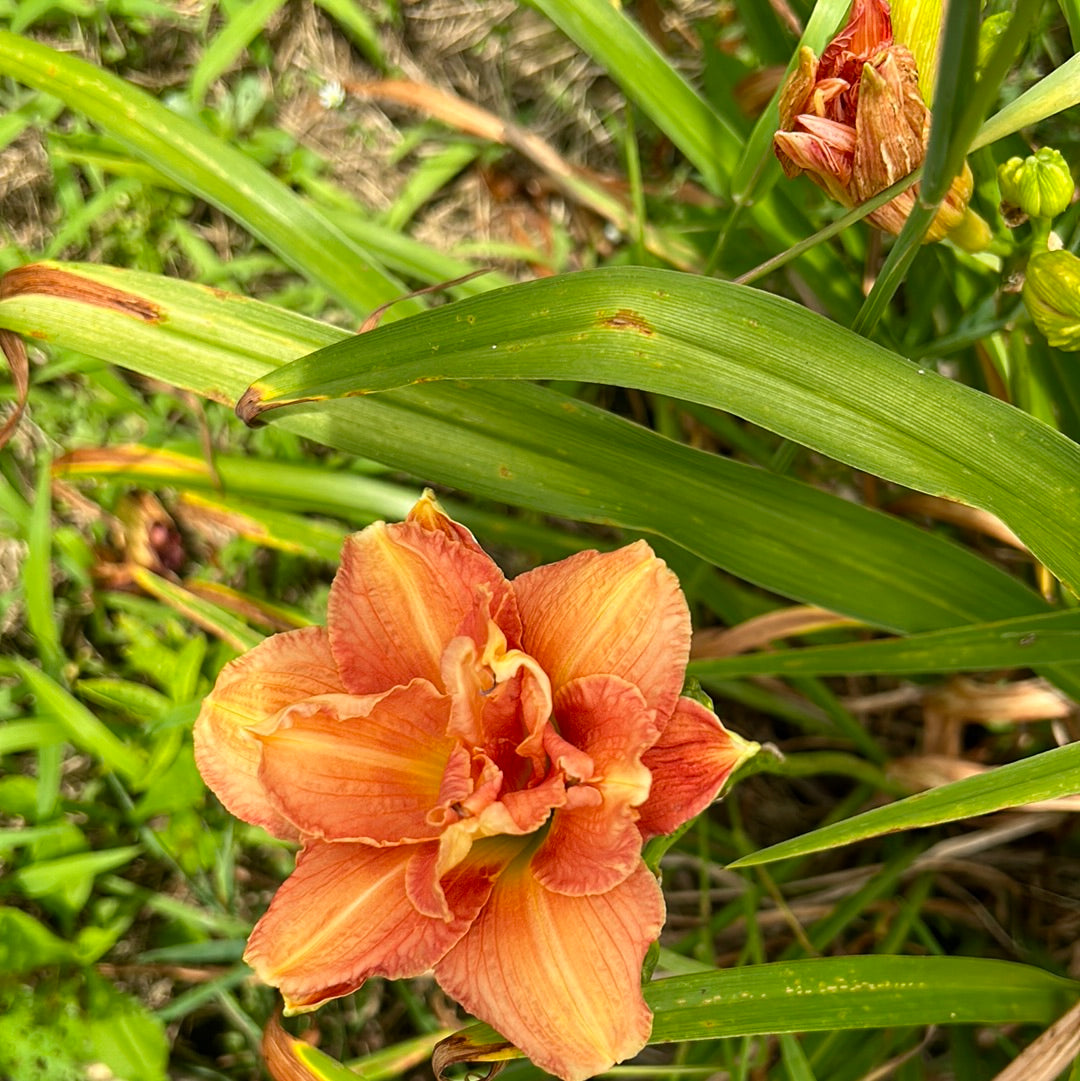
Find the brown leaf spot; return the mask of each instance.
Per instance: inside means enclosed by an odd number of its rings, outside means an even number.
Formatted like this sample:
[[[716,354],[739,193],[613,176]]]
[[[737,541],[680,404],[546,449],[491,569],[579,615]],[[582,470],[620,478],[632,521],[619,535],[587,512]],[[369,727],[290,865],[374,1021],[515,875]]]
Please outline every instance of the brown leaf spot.
[[[605,317],[601,320],[601,325],[611,329],[636,331],[649,337],[654,333],[654,329],[643,316],[629,309],[621,309],[613,315]]]
[[[51,296],[115,310],[149,323],[162,322],[164,316],[159,306],[142,297],[46,264],[28,264],[10,270],[0,278],[0,300],[27,294]]]

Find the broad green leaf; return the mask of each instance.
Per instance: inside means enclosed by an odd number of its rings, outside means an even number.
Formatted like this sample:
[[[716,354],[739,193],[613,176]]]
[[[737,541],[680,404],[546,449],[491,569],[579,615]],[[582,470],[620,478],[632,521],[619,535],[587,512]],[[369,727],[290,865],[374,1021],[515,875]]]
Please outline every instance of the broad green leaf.
[[[1071,610],[927,633],[901,638],[761,652],[690,662],[687,674],[703,680],[730,679],[753,675],[831,675],[935,673],[1033,667],[1039,665],[1069,663],[1080,655],[1080,610]]]
[[[149,723],[163,716],[174,706],[168,697],[140,682],[109,677],[79,679],[76,689],[80,696],[98,705],[124,713],[133,718]]]
[[[618,525],[668,537],[712,563],[777,592],[845,612],[872,624],[910,632],[1042,611],[1045,605],[1021,584],[963,550],[917,528],[789,479],[677,444],[594,407],[530,384],[442,383],[341,402],[278,420],[283,427],[327,444],[476,494],[566,517]],[[253,302],[150,275],[87,267],[68,269],[43,266],[17,272],[42,276],[39,289],[11,290],[0,304],[0,324],[124,365],[219,401],[232,401],[267,368],[346,337],[341,330]],[[82,297],[98,293],[99,304],[55,295],[71,286]]]
[[[68,963],[81,960],[73,944],[60,938],[26,912],[10,907],[0,907],[0,973],[22,973],[50,965]]]
[[[162,1023],[132,996],[120,992],[91,971],[86,971],[59,980],[54,974],[34,988],[10,981],[0,981],[0,1076],[24,1081],[62,1081],[99,1076],[136,1081],[166,1081],[169,1046]]]
[[[971,152],[1027,127],[1032,126],[1051,116],[1080,104],[1080,56],[1075,54],[986,121],[972,142]]]
[[[1067,585],[1080,592],[1080,446],[1020,410],[917,365],[784,299],[733,284],[662,270],[639,268],[608,268],[508,287],[348,339],[257,380],[240,404],[247,417],[284,404],[364,394],[440,379],[582,378],[658,392],[727,410],[846,463],[901,484],[989,510],[1002,518]]]
[[[743,857],[728,866],[734,867],[751,866],[838,847],[876,836],[968,818],[1080,792],[1080,743],[1073,743],[905,798],[889,805],[878,807],[846,820],[837,822]]]
[[[875,955],[812,959],[756,965],[658,979],[644,987],[644,996],[655,1014],[651,1042],[677,1042],[749,1035],[933,1025],[1034,1023],[1049,1024],[1080,996],[1080,985],[1030,965],[978,958]],[[499,1035],[488,1025],[476,1024],[458,1032],[453,1038],[460,1044],[481,1047],[499,1042]]]
[[[166,1081],[170,1046],[162,1020],[153,1014],[135,997],[121,992],[103,979],[89,972],[87,980],[89,990],[86,1026],[91,1061],[106,1063],[114,1077],[132,1081]]]
[[[698,1039],[738,1035],[938,1024],[1031,1022],[1049,1023],[1080,994],[1080,986],[1035,967],[987,959],[954,957],[858,956],[768,964],[656,981],[645,989],[655,1015],[652,1039],[656,1041]]]
[[[58,98],[112,135],[121,144],[186,190],[203,198],[227,214],[232,215],[290,265],[320,284],[354,313],[361,314],[404,293],[404,287],[375,265],[367,254],[315,209],[245,154],[192,121],[167,109],[145,92],[83,60],[0,29],[0,72]],[[419,309],[418,303],[404,300],[387,314],[389,320]]]

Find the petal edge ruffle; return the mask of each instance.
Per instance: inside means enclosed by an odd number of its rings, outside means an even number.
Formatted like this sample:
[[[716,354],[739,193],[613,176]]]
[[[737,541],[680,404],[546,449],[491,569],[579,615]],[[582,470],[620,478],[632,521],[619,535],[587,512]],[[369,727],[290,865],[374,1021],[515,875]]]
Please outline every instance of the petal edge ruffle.
[[[475,621],[477,609],[487,603],[490,615],[516,643],[520,627],[512,589],[489,556],[440,530],[427,529],[416,521],[388,525],[380,521],[345,539],[341,564],[330,590],[327,619],[331,648],[348,692],[361,695],[381,692],[421,677],[441,688],[440,661],[445,647],[464,625]]]
[[[211,693],[206,697],[193,731],[196,763],[205,781],[232,814],[283,839],[296,839],[297,832],[272,803],[257,776],[261,749],[249,729],[265,723],[286,707],[313,696],[340,692],[344,689],[329,649],[326,633],[321,627],[309,627],[274,635],[224,667]]]
[[[538,660],[550,678],[553,691],[579,677],[600,674],[615,675],[637,686],[660,718],[666,718],[674,708],[682,685],[691,636],[689,611],[675,575],[643,540],[612,552],[586,551],[517,576],[513,583],[523,624],[523,648]]]

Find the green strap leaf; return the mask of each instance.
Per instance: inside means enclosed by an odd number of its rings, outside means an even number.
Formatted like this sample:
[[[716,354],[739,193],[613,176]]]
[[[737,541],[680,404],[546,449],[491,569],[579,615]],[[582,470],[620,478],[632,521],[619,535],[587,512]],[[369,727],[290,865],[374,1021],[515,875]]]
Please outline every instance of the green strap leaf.
[[[686,447],[589,405],[532,384],[431,384],[327,405],[315,411],[283,417],[276,423],[312,439],[478,495],[574,519],[614,524],[669,538],[710,562],[779,593],[848,613],[871,624],[910,632],[1046,611],[1045,602],[1012,578],[936,535],[792,480]],[[104,359],[221,401],[232,401],[269,367],[348,336],[345,332],[265,305],[155,276],[101,267],[24,267],[25,287],[17,289],[13,274],[5,282],[7,297],[0,302],[0,324]],[[106,304],[113,290],[124,299],[120,308]]]
[[[248,419],[281,405],[365,394],[439,379],[586,379],[648,390],[728,410],[841,461],[906,486],[989,510],[1002,518],[1071,589],[1080,590],[1080,446],[1020,410],[919,366],[786,300],[745,287],[670,271],[635,267],[602,269],[508,287],[349,339],[277,370],[252,385],[237,410]]]
[[[1080,610],[1070,610],[931,632],[900,638],[795,649],[784,649],[690,662],[687,674],[703,681],[740,678],[751,675],[803,676],[935,673],[1033,667],[1039,665],[1069,663],[1080,655]]]
[[[1080,789],[1080,743],[1073,743],[983,773],[941,786],[827,826],[743,857],[733,862],[730,867],[751,866],[834,848],[883,834],[930,826],[1077,793]]]
[[[750,1035],[955,1024],[1051,1023],[1080,996],[1080,985],[1030,965],[980,958],[873,955],[812,959],[747,966],[655,980],[645,986],[643,995],[655,1014],[651,1042],[677,1042]],[[455,1039],[464,1050],[470,1044],[480,1049],[501,1039],[489,1025],[477,1024],[457,1032]]]

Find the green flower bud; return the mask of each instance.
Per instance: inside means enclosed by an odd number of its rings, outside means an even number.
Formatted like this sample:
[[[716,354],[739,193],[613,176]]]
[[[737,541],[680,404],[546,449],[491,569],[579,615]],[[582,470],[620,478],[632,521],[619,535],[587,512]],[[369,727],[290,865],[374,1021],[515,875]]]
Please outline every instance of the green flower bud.
[[[1067,250],[1037,252],[1028,262],[1023,293],[1023,300],[1036,325],[1052,346],[1067,351],[1080,351],[1080,258]]]
[[[1059,151],[1050,147],[1044,147],[1025,159],[1014,157],[997,168],[1003,207],[1008,220],[1008,208],[1017,208],[1022,214],[1036,218],[1051,218],[1063,212],[1070,204],[1074,188],[1074,181],[1067,162]]]

